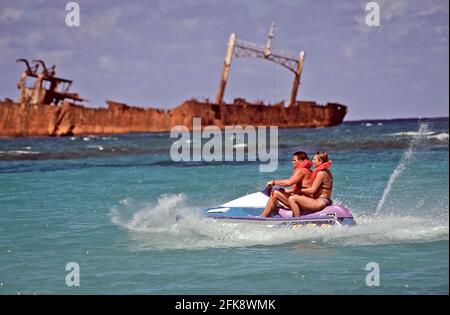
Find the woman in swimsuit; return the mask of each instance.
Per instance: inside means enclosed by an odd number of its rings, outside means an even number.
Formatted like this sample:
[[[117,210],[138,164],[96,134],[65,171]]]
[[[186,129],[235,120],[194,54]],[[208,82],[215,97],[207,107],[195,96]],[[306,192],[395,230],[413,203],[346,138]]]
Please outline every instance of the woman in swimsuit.
[[[293,195],[289,197],[289,202],[290,206],[293,211],[294,216],[302,216],[302,211],[313,212],[317,212],[332,204],[331,198],[333,186],[333,178],[331,173],[328,168],[331,164],[331,161],[329,161],[327,153],[320,151],[316,153],[312,162],[315,167],[315,169],[311,177],[311,182],[307,185],[311,187],[300,189],[300,195]]]

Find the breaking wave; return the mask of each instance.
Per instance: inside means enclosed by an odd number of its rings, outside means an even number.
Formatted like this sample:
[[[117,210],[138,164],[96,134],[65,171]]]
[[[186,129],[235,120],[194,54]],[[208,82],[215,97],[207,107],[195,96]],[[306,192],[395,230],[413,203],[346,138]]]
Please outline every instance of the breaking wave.
[[[424,132],[422,133],[418,131],[407,131],[405,132],[399,132],[390,134],[393,135],[391,136],[414,138],[418,136],[425,137],[428,139],[433,139],[444,142],[449,140],[449,134],[445,132],[438,133],[431,131]]]
[[[392,135],[394,136],[409,137],[423,136],[430,135],[431,135],[435,132],[429,131],[424,132],[416,131],[404,131],[406,132],[401,132],[393,133]]]
[[[99,145],[88,145],[87,148],[90,149],[96,149],[102,151],[104,150],[104,147]]]
[[[7,151],[0,151],[0,155],[18,156],[25,155],[32,155],[39,154],[41,153],[37,151],[21,150],[11,150]]]
[[[428,137],[428,138],[432,139],[436,139],[442,141],[448,141],[449,139],[449,134],[447,133],[438,133],[440,134],[435,134]]]

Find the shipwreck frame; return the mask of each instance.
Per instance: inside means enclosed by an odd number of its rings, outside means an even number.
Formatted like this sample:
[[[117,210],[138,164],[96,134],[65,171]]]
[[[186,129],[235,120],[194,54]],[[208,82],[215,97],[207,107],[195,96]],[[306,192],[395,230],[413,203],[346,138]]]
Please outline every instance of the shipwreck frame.
[[[237,58],[240,57],[258,58],[268,60],[280,65],[294,73],[294,79],[291,91],[289,106],[293,106],[296,102],[305,56],[305,51],[300,51],[298,58],[288,52],[272,49],[272,41],[274,37],[274,23],[272,23],[268,35],[266,46],[264,47],[260,45],[238,39],[235,33],[231,34],[228,41],[224,65],[218,90],[216,96],[215,102],[218,104],[222,104],[226,86],[228,79],[233,57]]]

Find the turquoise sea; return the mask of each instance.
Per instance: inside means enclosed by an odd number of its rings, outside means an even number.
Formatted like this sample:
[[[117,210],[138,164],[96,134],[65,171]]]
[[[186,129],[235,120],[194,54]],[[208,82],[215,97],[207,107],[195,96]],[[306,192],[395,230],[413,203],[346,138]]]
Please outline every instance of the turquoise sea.
[[[275,173],[259,173],[259,162],[172,162],[168,153],[173,142],[168,133],[65,137],[61,138],[0,138],[0,294],[311,294],[449,294],[449,120],[437,119],[347,122],[340,126],[321,129],[279,129],[279,167]],[[333,199],[349,208],[359,224],[355,227],[293,230],[285,231],[252,226],[218,223],[202,217],[201,210],[262,189],[268,179],[289,177],[291,171],[290,154],[300,149],[312,154],[319,149],[329,151],[335,183]],[[365,266],[371,262],[378,263],[380,271],[380,286],[367,287]],[[80,286],[66,286],[66,265],[74,261],[80,266]],[[186,219],[177,223],[173,212],[182,212]]]

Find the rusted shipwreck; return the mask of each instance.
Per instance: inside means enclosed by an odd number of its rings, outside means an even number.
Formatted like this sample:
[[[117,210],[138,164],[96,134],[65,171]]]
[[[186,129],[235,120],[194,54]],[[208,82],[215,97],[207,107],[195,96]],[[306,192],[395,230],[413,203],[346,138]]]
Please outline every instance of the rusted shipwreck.
[[[347,112],[347,107],[337,103],[330,103],[319,105],[311,101],[296,101],[305,55],[303,51],[296,57],[290,54],[273,50],[271,46],[273,35],[273,23],[265,47],[238,40],[235,33],[230,35],[218,91],[214,102],[191,99],[170,110],[136,107],[107,100],[108,108],[89,108],[82,105],[85,100],[76,93],[68,92],[73,82],[56,76],[55,66],[47,67],[43,60],[34,60],[30,63],[25,59],[16,60],[26,65],[18,83],[19,97],[17,102],[10,100],[0,101],[0,136],[61,136],[85,134],[109,134],[143,132],[169,132],[173,127],[181,125],[192,128],[193,117],[201,117],[203,126],[214,125],[221,128],[232,125],[275,126],[282,128],[312,128],[333,126],[341,123]],[[224,103],[223,99],[233,57],[243,57],[260,58],[274,62],[293,72],[294,79],[288,106],[285,106],[284,101],[277,104],[251,103],[242,98],[237,98],[231,103]]]

